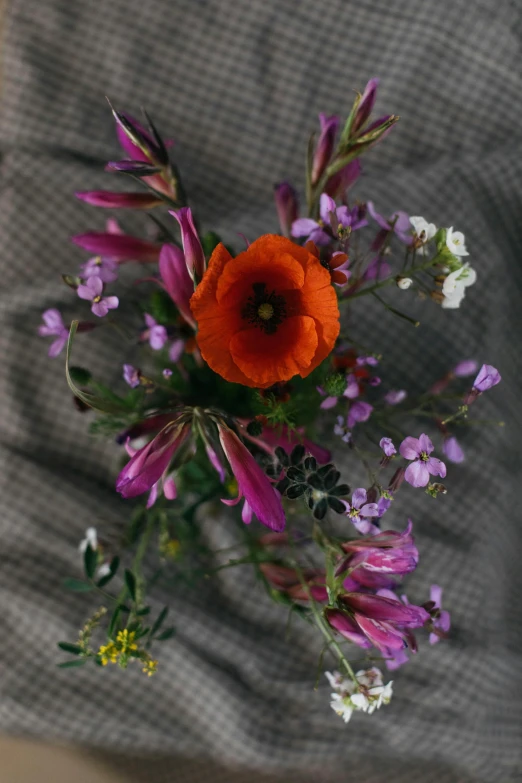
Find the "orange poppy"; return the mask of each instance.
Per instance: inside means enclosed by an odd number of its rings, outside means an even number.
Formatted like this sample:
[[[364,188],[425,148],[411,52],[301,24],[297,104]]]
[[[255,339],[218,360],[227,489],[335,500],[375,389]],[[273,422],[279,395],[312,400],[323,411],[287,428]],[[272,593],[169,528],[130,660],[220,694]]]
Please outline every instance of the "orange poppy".
[[[197,342],[203,358],[213,370],[227,380],[252,387],[265,388],[298,375],[305,377],[321,363],[333,349],[340,327],[336,292],[331,284],[330,273],[308,249],[297,245],[288,239],[277,235],[264,235],[251,244],[247,250],[232,258],[222,243],[216,247],[210,259],[208,269],[189,302],[198,326]]]

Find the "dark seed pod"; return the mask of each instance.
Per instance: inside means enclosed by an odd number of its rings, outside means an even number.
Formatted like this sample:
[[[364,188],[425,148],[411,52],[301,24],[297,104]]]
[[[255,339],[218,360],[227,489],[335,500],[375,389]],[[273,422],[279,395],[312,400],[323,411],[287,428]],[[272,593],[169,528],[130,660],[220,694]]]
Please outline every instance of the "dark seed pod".
[[[306,485],[302,484],[294,484],[289,487],[286,493],[287,497],[291,499],[295,499],[302,496],[306,491]]]
[[[311,473],[307,478],[307,483],[316,489],[323,489],[323,481],[321,477],[320,477],[318,473]]]
[[[318,475],[322,477],[323,477],[332,470],[336,468],[335,467],[332,463],[327,463],[329,464],[324,465],[317,470]]]
[[[291,485],[290,481],[285,477],[279,482],[275,485],[276,489],[282,494],[284,494]]]
[[[275,454],[280,462],[284,467],[288,467],[290,463],[289,458],[287,453],[282,447],[278,446],[275,450]]]
[[[299,465],[303,460],[305,453],[305,447],[299,444],[294,447],[291,453],[290,458],[292,465]]]
[[[347,495],[350,493],[350,489],[349,485],[345,484],[341,484],[336,486],[329,490],[329,494],[336,497],[342,497]]]
[[[289,467],[286,474],[291,481],[298,482],[303,482],[305,479],[305,475],[303,471],[299,468],[295,467]]]
[[[324,483],[325,489],[329,490],[335,487],[340,478],[341,473],[337,470],[333,470],[328,473],[324,478]]]
[[[314,509],[313,516],[318,520],[322,520],[326,514],[328,509],[328,505],[327,500],[323,497],[316,505]]]
[[[317,467],[317,463],[316,459],[312,456],[307,456],[304,461],[304,468],[309,471],[316,471]]]
[[[346,512],[346,508],[344,504],[339,499],[335,497],[329,496],[327,501],[330,508],[334,511],[339,514],[343,514]]]

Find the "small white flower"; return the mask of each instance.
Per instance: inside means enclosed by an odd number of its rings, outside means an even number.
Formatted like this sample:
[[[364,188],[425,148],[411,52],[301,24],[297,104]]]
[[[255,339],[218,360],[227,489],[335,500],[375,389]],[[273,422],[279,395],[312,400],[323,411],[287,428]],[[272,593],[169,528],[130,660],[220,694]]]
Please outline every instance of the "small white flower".
[[[97,533],[96,528],[92,527],[88,527],[85,532],[85,537],[80,543],[79,547],[79,551],[83,554],[86,550],[89,544],[92,550],[96,550],[98,547]]]
[[[345,723],[348,723],[355,708],[351,704],[349,698],[343,698],[342,694],[335,693],[331,696],[332,700],[330,703],[331,708],[343,719]]]
[[[414,228],[417,239],[417,241],[424,245],[428,242],[435,236],[437,229],[435,225],[426,221],[423,217],[419,216],[410,216],[410,222]]]
[[[406,277],[401,277],[397,279],[397,285],[401,290],[405,290],[409,289],[413,282],[412,278]]]
[[[101,578],[109,574],[110,572],[110,563],[106,562],[99,566],[99,567],[97,571],[97,578]]]
[[[465,238],[462,232],[454,232],[452,227],[447,229],[446,242],[448,248],[455,256],[467,256],[469,254],[465,246]]]
[[[449,274],[446,278],[443,285],[442,292],[445,298],[442,303],[443,309],[454,309],[458,308],[465,295],[465,289],[475,283],[477,278],[476,271],[468,264],[464,264],[462,267]]]
[[[326,676],[335,692],[331,694],[330,706],[345,722],[349,721],[354,710],[371,714],[383,704],[388,704],[392,695],[392,680],[387,685],[383,685],[382,672],[375,667],[365,670],[360,670],[355,675],[356,683],[350,678],[344,677],[338,672],[326,672]]]

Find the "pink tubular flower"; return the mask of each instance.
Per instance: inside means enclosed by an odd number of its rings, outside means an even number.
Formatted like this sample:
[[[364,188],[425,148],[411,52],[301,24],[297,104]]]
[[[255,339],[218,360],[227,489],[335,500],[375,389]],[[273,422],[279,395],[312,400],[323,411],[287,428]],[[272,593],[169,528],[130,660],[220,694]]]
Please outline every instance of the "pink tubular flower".
[[[321,127],[321,131],[314,154],[312,164],[311,181],[312,185],[316,184],[324,172],[330,161],[335,145],[335,139],[339,125],[339,117],[335,115],[329,117],[325,113],[320,113],[319,118]]]
[[[185,441],[190,432],[190,424],[182,423],[177,419],[168,424],[146,445],[134,453],[131,459],[119,474],[116,484],[116,490],[125,498],[132,498],[151,490],[167,471],[173,456]]]
[[[354,184],[361,174],[362,168],[359,159],[355,159],[349,163],[342,169],[327,180],[324,190],[330,197],[335,198],[344,199],[347,190]]]
[[[75,235],[71,239],[75,244],[90,252],[103,257],[109,257],[120,263],[131,261],[150,263],[158,261],[161,245],[140,238],[124,234],[118,234],[110,232],[88,232],[83,234]]]
[[[342,501],[346,507],[346,515],[359,532],[365,535],[371,533],[378,533],[379,529],[370,520],[379,516],[379,511],[376,503],[367,503],[367,491],[363,488],[358,488],[353,492],[351,504],[346,501]]]
[[[325,617],[329,625],[346,639],[364,649],[371,649],[372,643],[360,629],[350,616],[340,610],[327,608],[325,611]]]
[[[279,531],[285,528],[285,517],[280,498],[276,491],[252,455],[234,432],[221,422],[217,422],[220,442],[233,474],[237,480],[239,492],[238,499],[244,497],[249,508],[257,517],[261,523],[274,530]]]
[[[325,583],[326,578],[324,572],[314,569],[308,569],[304,570],[302,575],[306,585],[302,584],[298,573],[295,569],[279,565],[272,563],[266,562],[260,564],[259,568],[269,583],[280,591],[284,593],[294,600],[305,601],[314,600],[322,603],[328,599]]]
[[[105,208],[151,209],[161,204],[161,199],[151,193],[128,193],[97,190],[93,191],[76,192],[75,196],[79,199],[93,206]]]
[[[55,337],[48,350],[48,357],[55,358],[60,354],[67,342],[69,335],[69,328],[64,325],[60,312],[54,307],[43,312],[42,317],[44,323],[38,327],[38,334],[41,336],[51,336]]]
[[[152,507],[156,501],[160,493],[163,492],[164,496],[169,500],[174,500],[177,496],[177,489],[173,477],[168,475],[168,466],[158,480],[154,483],[150,489],[146,507],[147,509]],[[130,457],[133,457],[137,452],[137,450],[131,447],[128,439],[125,445],[126,450]]]
[[[114,296],[105,297],[102,295],[104,286],[102,281],[99,277],[93,276],[87,279],[85,284],[80,284],[77,289],[77,294],[81,299],[91,301],[91,310],[97,317],[105,317],[111,309],[115,309],[119,306],[119,301],[118,297]]]
[[[275,185],[274,190],[274,196],[281,232],[284,236],[289,237],[293,222],[298,219],[299,205],[297,193],[293,187],[286,181]]]
[[[368,82],[360,99],[355,118],[351,130],[352,135],[357,135],[357,131],[359,131],[368,120],[374,107],[379,82],[379,78],[371,78]]]
[[[196,324],[192,315],[189,303],[191,297],[194,292],[194,285],[187,268],[183,252],[175,246],[170,244],[165,244],[162,248],[159,259],[159,272],[165,289],[176,305],[180,313],[188,324],[196,329]]]
[[[411,460],[410,464],[406,469],[404,479],[414,487],[423,487],[427,485],[430,479],[430,474],[442,477],[443,479],[446,475],[446,465],[440,460],[429,456],[434,449],[433,445],[429,437],[422,433],[418,439],[410,436],[406,437],[401,444],[399,450],[401,455],[406,459]]]
[[[177,211],[170,211],[170,213],[178,221],[181,231],[181,235],[185,260],[190,277],[194,280],[199,282],[202,278],[206,268],[204,252],[195,227],[191,209],[185,206]]]
[[[349,613],[359,631],[363,633],[374,646],[382,651],[403,649],[408,643],[411,629],[423,626],[429,619],[430,615],[423,607],[412,605],[403,605],[398,601],[379,595],[373,595],[357,592],[349,592],[340,596],[339,600]]]
[[[302,444],[308,453],[309,453],[321,464],[327,464],[331,459],[331,452],[307,438],[304,434],[304,428],[298,428],[290,431],[286,425],[279,427],[271,427],[267,425],[263,428],[263,432],[261,436],[257,437],[249,435],[245,428],[241,435],[254,443],[261,449],[274,456],[275,450],[278,446],[290,453],[294,446]],[[240,420],[241,424],[245,425],[247,420]]]
[[[434,630],[429,636],[429,641],[432,645],[437,643],[441,637],[448,633],[450,629],[451,623],[450,613],[446,610],[442,610],[441,606],[442,596],[442,588],[437,585],[432,585],[430,592],[430,600],[434,603],[436,611],[434,614],[432,611],[432,623]]]
[[[381,532],[372,537],[349,541],[342,544],[342,549],[349,556],[342,561],[339,573],[350,569],[350,577],[361,584],[368,587],[384,586],[390,580],[384,580],[379,586],[372,577],[368,581],[368,576],[379,575],[402,576],[415,570],[418,564],[419,554],[411,534],[412,524],[410,519],[407,528],[401,533],[394,531]]]

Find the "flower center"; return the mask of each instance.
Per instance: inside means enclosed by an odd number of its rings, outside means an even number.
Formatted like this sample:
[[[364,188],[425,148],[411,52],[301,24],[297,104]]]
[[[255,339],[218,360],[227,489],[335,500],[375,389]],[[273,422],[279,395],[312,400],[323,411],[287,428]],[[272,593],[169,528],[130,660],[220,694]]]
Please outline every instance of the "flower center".
[[[265,283],[255,283],[252,285],[253,293],[248,299],[241,313],[242,317],[250,323],[260,328],[267,334],[274,334],[277,330],[278,325],[286,318],[286,303],[284,297],[276,295],[275,291],[268,293],[267,288]]]
[[[426,451],[422,451],[419,456],[419,459],[424,462],[428,462],[429,460],[429,456]]]
[[[101,295],[98,295],[94,297],[92,301],[94,302],[92,303],[99,303],[102,299]]]

